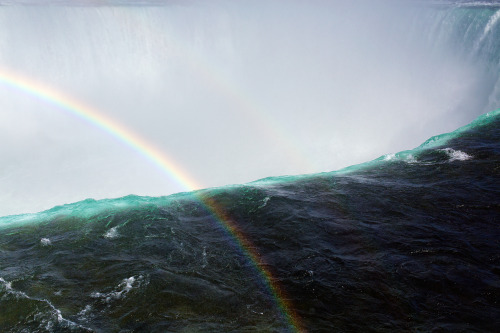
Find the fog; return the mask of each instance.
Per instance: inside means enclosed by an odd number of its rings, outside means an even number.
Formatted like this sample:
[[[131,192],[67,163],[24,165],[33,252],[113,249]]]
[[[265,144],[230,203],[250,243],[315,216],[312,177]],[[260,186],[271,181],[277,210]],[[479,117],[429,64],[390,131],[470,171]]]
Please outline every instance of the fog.
[[[163,2],[163,6],[0,6],[0,72],[8,71],[55,90],[107,115],[160,149],[204,188],[249,182],[263,177],[331,171],[419,145],[430,136],[453,130],[493,107],[487,87],[493,82],[478,63],[464,56],[445,43],[430,43],[437,28],[423,23],[425,18],[432,21],[431,11],[407,2],[315,1],[227,1]],[[187,190],[184,186],[120,140],[94,124],[35,96],[5,84],[0,84],[0,215],[34,212],[87,198],[111,198],[131,194],[157,196]]]

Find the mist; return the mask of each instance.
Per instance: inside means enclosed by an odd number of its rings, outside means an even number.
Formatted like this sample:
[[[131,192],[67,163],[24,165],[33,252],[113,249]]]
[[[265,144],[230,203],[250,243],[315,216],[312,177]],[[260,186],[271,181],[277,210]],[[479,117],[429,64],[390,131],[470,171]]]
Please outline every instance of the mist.
[[[99,6],[0,6],[0,67],[41,83],[77,100],[116,120],[162,150],[205,188],[243,183],[270,176],[291,175],[331,171],[417,146],[431,136],[456,129],[482,113],[500,106],[494,88],[499,78],[472,55],[437,37],[442,35],[434,10],[422,4],[380,1],[190,1],[186,2],[165,2],[161,5]],[[130,194],[156,196],[185,191],[184,187],[131,148],[96,126],[24,92],[0,84],[0,216],[33,212],[88,198],[112,198]]]

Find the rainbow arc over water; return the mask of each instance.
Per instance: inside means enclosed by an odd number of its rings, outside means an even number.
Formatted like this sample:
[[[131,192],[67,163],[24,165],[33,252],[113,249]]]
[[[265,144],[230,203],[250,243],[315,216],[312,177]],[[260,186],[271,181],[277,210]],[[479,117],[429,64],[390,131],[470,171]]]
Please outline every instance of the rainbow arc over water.
[[[95,109],[45,84],[5,69],[0,69],[0,85],[19,91],[54,106],[63,111],[74,115],[91,125],[99,128],[138,153],[161,169],[170,179],[174,180],[188,191],[193,191],[204,187],[189,175],[175,162],[173,158],[133,131]],[[296,332],[306,332],[289,298],[273,277],[267,265],[261,257],[252,242],[238,227],[237,221],[231,218],[213,199],[194,192],[197,197],[204,206],[214,217],[226,232],[230,235],[244,255],[250,260],[258,273],[262,278],[280,310],[291,331]]]

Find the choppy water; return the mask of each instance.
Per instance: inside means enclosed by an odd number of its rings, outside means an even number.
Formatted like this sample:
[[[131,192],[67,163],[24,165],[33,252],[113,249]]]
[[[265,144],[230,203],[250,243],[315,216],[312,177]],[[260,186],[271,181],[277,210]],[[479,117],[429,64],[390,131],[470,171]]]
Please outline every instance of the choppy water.
[[[454,132],[431,138],[416,149],[385,155],[376,160],[335,172],[263,179],[249,184],[216,188],[155,198],[134,196],[98,201],[90,199],[35,214],[0,217],[0,332],[292,332],[301,330],[312,332],[496,332],[500,324],[500,110],[487,113]],[[500,101],[500,12],[496,2],[439,2],[432,14],[416,12],[414,28],[426,27],[430,43],[455,45],[461,56],[479,64],[481,83],[476,102],[467,105],[477,107],[477,113],[498,108]]]

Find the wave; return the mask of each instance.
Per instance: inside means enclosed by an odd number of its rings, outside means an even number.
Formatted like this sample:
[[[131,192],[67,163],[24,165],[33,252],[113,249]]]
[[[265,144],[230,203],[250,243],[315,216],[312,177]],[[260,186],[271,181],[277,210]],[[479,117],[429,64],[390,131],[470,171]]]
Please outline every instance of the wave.
[[[449,141],[463,139],[469,132],[478,131],[485,127],[491,126],[499,121],[500,115],[500,109],[483,114],[470,123],[451,132],[433,136],[414,149],[385,155],[374,160],[344,168],[337,171],[315,174],[310,174],[287,176],[269,177],[254,181],[242,186],[249,186],[294,181],[301,179],[309,179],[324,175],[344,174],[370,168],[379,168],[397,161],[403,161],[409,163],[418,163],[422,157],[426,164],[469,160],[473,158],[473,155],[446,146]],[[75,203],[58,206],[43,212],[30,214],[23,214],[0,217],[0,228],[3,226],[20,225],[31,222],[52,219],[58,216],[76,216],[84,218],[89,218],[100,214],[104,211],[118,211],[122,209],[136,209],[142,207],[168,205],[172,202],[189,198],[197,198],[193,193],[185,192],[163,197],[152,197],[132,195],[116,199],[95,200],[91,198]],[[228,190],[232,188],[238,188],[239,184],[208,189],[202,191],[219,190]],[[113,238],[117,236],[117,229],[111,229],[106,232],[106,237]],[[428,156],[433,153],[436,157],[434,162],[430,162]]]

